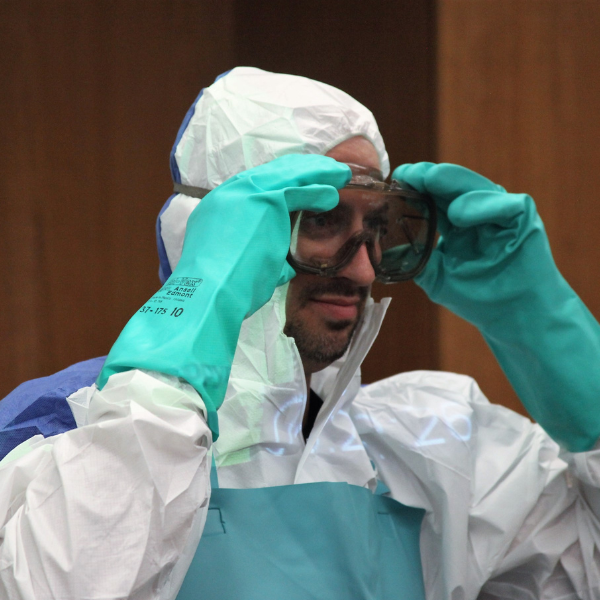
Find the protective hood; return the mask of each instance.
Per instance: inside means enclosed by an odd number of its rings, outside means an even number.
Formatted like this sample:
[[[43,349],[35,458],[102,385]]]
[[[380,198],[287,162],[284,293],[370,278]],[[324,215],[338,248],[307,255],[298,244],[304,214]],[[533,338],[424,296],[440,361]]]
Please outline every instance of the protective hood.
[[[209,87],[202,91],[184,118],[171,153],[171,169],[174,182],[211,190],[238,173],[290,153],[323,154],[350,137],[361,136],[372,142],[379,156],[381,170],[386,178],[389,173],[389,159],[376,122],[371,112],[347,94],[331,86],[299,76],[272,73],[249,67],[238,67],[221,76]],[[157,220],[157,239],[160,262],[159,274],[162,282],[166,281],[181,256],[187,219],[200,200],[176,193],[168,199]]]

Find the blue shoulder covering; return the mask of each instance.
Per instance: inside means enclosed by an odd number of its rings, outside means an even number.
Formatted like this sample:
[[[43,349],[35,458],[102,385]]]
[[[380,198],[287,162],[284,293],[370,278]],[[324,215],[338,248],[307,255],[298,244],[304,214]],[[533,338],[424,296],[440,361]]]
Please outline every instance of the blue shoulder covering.
[[[76,424],[66,398],[80,388],[93,385],[107,357],[99,357],[75,364],[53,375],[28,381],[20,385],[0,402],[0,460],[19,444],[37,434],[41,434],[45,437],[52,436],[75,428]]]

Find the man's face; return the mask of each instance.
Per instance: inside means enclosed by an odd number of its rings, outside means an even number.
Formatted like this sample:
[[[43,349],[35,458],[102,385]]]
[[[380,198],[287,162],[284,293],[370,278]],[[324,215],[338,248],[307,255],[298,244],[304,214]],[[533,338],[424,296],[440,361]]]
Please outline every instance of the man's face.
[[[362,315],[375,274],[367,253],[367,249],[363,244],[350,262],[335,277],[327,278],[309,274],[299,273],[291,280],[287,297],[285,334],[294,338],[303,362],[305,373],[310,374],[323,369],[342,356],[347,349]],[[351,163],[379,169],[379,157],[373,145],[364,138],[354,137],[333,148],[327,155],[341,162]]]

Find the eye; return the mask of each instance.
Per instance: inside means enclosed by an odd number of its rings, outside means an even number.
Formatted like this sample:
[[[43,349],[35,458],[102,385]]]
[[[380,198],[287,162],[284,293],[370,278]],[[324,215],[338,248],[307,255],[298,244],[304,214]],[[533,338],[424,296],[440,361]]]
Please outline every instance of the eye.
[[[299,231],[300,235],[311,238],[324,238],[337,235],[344,227],[344,224],[340,218],[340,215],[335,213],[335,210],[320,213],[316,213],[308,211],[304,212],[301,219]]]
[[[322,228],[328,225],[328,219],[323,216],[323,215],[320,214],[315,216],[310,219],[311,223],[312,226],[316,228]]]
[[[389,221],[387,217],[382,215],[383,216],[376,216],[365,220],[365,228],[374,231],[378,233],[379,237],[385,236],[388,232]]]
[[[319,229],[323,229],[331,226],[333,221],[330,216],[325,213],[311,213],[305,212],[302,218],[301,225],[301,231],[310,231]]]

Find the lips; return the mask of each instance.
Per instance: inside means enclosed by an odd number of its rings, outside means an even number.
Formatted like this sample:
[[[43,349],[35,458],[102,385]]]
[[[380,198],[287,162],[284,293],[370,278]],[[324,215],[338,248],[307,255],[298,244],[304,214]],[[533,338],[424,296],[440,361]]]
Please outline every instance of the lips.
[[[354,320],[358,314],[358,304],[361,298],[355,297],[325,296],[310,299],[314,307],[325,316],[334,320]]]

